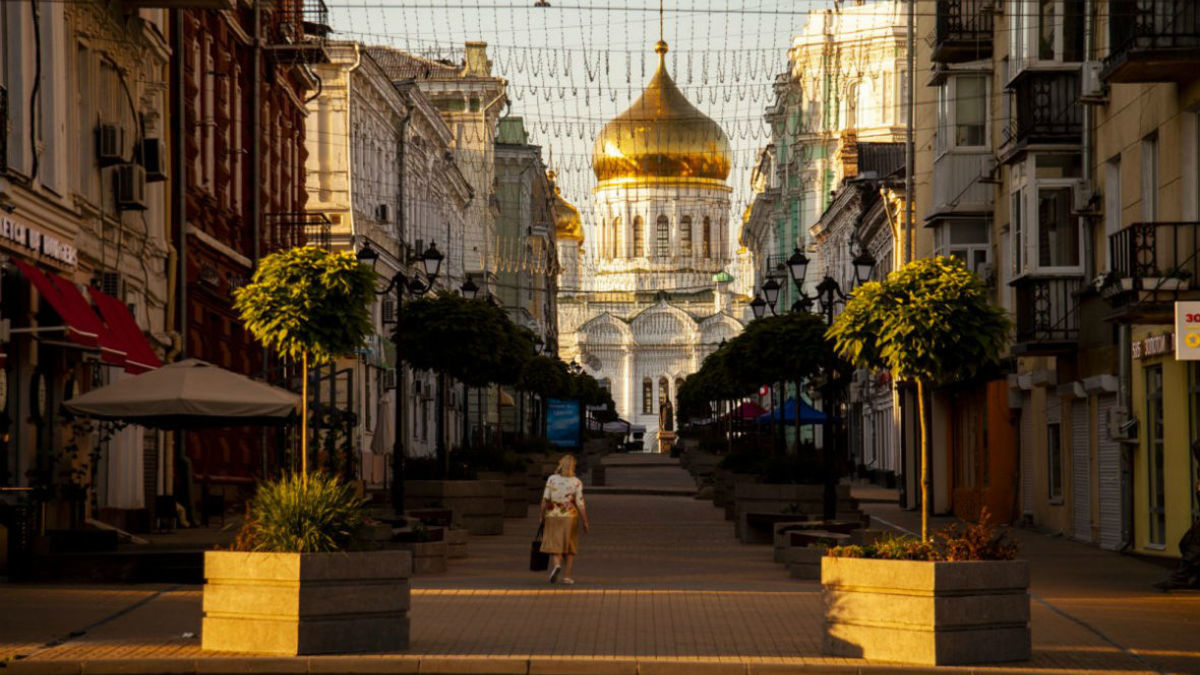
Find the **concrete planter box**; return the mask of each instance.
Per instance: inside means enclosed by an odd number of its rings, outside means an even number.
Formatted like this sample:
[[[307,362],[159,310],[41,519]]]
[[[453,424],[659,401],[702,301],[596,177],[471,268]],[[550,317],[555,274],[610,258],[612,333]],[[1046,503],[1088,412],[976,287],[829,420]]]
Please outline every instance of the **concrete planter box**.
[[[527,495],[527,475],[525,471],[511,473],[495,472],[482,472],[477,476],[482,480],[500,480],[503,485],[503,491],[504,509],[503,514],[505,518],[527,518],[529,505]]]
[[[742,482],[734,484],[734,498],[733,511],[736,535],[744,543],[772,543],[772,528],[751,527],[747,520],[747,514],[791,514],[796,521],[821,519],[823,509],[824,485],[768,484]],[[857,504],[850,496],[849,485],[837,485],[837,513],[835,517],[838,521],[863,520],[862,513],[858,511]]]
[[[411,557],[407,551],[384,551],[329,553],[269,553],[230,551],[206,551],[204,559],[205,585],[203,591],[202,650],[297,656],[309,654],[392,652],[409,648],[409,624]]]
[[[459,559],[468,557],[468,548],[469,534],[466,529],[458,528],[448,528],[445,533],[445,542],[447,546],[446,558],[451,559]]]
[[[412,563],[413,575],[418,575],[442,573],[446,571],[449,545],[447,541],[427,541],[425,542],[402,542],[394,545],[397,549],[409,552],[412,557]]]
[[[788,547],[784,552],[784,562],[791,578],[807,580],[817,580],[821,579],[822,560],[826,557],[828,547],[823,545]]]
[[[923,665],[956,665],[1028,660],[1031,651],[1029,581],[1028,561],[930,562],[823,557],[820,565],[825,617],[823,652],[828,655]]]
[[[453,510],[454,525],[465,528],[473,535],[503,535],[505,506],[503,481],[494,480],[464,480],[460,481],[405,481],[405,509],[440,508]]]

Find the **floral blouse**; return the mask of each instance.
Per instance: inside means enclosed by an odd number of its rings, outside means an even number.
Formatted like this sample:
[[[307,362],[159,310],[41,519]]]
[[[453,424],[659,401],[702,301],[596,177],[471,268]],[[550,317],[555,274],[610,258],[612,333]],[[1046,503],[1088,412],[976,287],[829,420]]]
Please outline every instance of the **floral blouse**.
[[[578,513],[577,506],[585,506],[582,483],[577,477],[567,477],[555,474],[548,478],[542,497],[543,501],[549,500],[552,504],[551,508],[546,513],[550,516],[572,516]]]

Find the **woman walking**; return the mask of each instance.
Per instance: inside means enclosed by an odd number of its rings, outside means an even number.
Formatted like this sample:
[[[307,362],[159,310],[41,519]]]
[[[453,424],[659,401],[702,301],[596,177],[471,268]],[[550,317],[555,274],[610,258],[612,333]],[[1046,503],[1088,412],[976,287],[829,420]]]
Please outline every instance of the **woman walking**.
[[[555,473],[548,478],[542,497],[541,518],[544,528],[541,551],[551,554],[551,570],[549,581],[555,584],[561,577],[563,584],[574,584],[572,573],[573,564],[577,551],[578,529],[581,520],[585,534],[590,528],[583,495],[582,482],[575,476],[576,458],[568,453],[559,461]]]

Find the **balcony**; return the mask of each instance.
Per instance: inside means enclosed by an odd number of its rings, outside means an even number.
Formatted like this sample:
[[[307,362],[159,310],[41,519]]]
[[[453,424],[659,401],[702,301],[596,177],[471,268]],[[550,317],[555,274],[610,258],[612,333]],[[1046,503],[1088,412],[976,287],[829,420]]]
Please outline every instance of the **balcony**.
[[[328,62],[328,55],[325,48],[325,40],[330,31],[327,7],[323,0],[279,0],[275,10],[272,15],[273,19],[268,31],[269,37],[265,50],[274,63],[282,65],[306,63],[310,64]]]
[[[1115,309],[1109,320],[1145,323],[1172,323],[1174,301],[1200,299],[1200,222],[1149,222],[1133,224],[1109,236],[1112,273],[1101,292]]]
[[[1080,277],[1023,277],[1010,282],[1016,291],[1016,336],[1012,350],[1014,355],[1035,356],[1069,353],[1076,350],[1079,338],[1079,303]]]
[[[1004,130],[1004,142],[1007,156],[1031,146],[1049,146],[1078,145],[1082,144],[1083,108],[1079,100],[1081,91],[1080,70],[1024,70],[1011,85],[1016,97],[1016,116],[1008,128]]]
[[[1177,81],[1193,77],[1196,69],[1200,67],[1200,4],[1193,0],[1109,0],[1109,32],[1110,54],[1105,60],[1100,76],[1104,81],[1112,83],[1145,83]]]
[[[931,59],[935,62],[946,63],[957,63],[988,58],[992,55],[993,25],[992,7],[995,0],[944,0],[937,3],[935,38]]]
[[[331,221],[325,214],[317,213],[297,212],[299,213],[279,213],[265,214],[264,239],[262,243],[262,251],[264,255],[292,248],[311,245],[326,249],[331,248]]]
[[[942,217],[959,214],[978,215],[992,213],[996,187],[993,175],[995,160],[990,152],[968,152],[956,151],[943,153],[934,160],[933,208],[926,219],[930,221]]]

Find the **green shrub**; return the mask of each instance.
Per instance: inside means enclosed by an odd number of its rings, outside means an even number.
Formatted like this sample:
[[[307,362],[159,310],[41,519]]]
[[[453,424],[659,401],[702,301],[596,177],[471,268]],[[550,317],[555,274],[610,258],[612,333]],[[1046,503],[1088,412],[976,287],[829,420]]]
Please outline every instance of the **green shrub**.
[[[351,545],[354,534],[363,521],[363,501],[356,497],[351,486],[330,475],[317,473],[309,476],[306,486],[301,475],[292,474],[278,480],[262,483],[248,506],[246,520],[236,539],[235,548],[239,550],[282,553],[327,552],[345,550]]]
[[[981,511],[979,523],[964,525],[952,524],[937,533],[937,543],[925,541],[911,536],[891,537],[866,546],[842,546],[829,549],[828,555],[836,557],[906,560],[946,561],[1013,560],[1018,552],[1018,544],[1009,538],[1006,528],[997,528],[992,522],[986,508]]]

